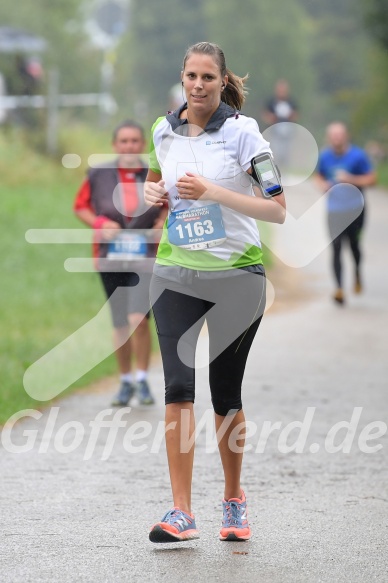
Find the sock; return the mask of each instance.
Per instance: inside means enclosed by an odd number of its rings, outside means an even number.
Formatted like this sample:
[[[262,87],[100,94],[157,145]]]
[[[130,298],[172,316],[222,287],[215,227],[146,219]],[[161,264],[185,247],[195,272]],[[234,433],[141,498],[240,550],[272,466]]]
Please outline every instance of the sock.
[[[120,377],[121,382],[124,382],[133,383],[133,377],[132,373],[124,373],[126,374],[121,374]]]
[[[136,375],[136,382],[141,382],[147,379],[147,371],[143,370],[137,370]]]

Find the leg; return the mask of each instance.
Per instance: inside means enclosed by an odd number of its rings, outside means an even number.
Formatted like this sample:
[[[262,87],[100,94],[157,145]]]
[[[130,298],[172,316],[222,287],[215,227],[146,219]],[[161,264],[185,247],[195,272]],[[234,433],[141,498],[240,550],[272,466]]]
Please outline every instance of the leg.
[[[147,377],[148,370],[151,352],[151,336],[148,317],[140,313],[129,314],[130,330],[134,330],[131,340],[133,349],[133,354],[135,359],[137,371],[136,372],[136,380],[138,397],[140,405],[151,405],[156,402],[151,392]]]
[[[242,409],[233,414],[233,419],[231,423],[227,425],[227,430],[223,433],[223,425],[225,421],[228,422],[227,417],[215,414],[215,424],[217,435],[222,435],[218,440],[219,451],[223,468],[225,482],[224,497],[227,501],[231,498],[240,498],[241,492],[241,487],[240,480],[243,456],[242,449],[245,443],[245,416]],[[232,433],[238,426],[241,430],[238,433],[239,437],[231,445],[229,441]]]
[[[187,294],[178,292],[182,287],[154,275],[151,285],[151,297],[163,363],[166,391],[166,444],[173,500],[175,505],[186,513],[191,513],[191,487],[194,450],[194,443],[189,443],[195,428],[193,406],[195,391],[195,352],[198,336],[203,324],[203,315],[207,308],[202,300]],[[191,327],[192,331],[185,344],[185,357],[189,360],[189,364],[183,363],[178,354],[178,343],[182,335]]]
[[[351,251],[354,259],[355,267],[355,278],[354,289],[355,293],[360,293],[362,289],[360,271],[360,267],[362,256],[360,247],[360,243],[362,232],[363,225],[364,221],[364,209],[359,217],[349,226],[348,231],[348,235]]]
[[[215,421],[217,432],[219,449],[225,478],[225,499],[241,497],[240,478],[245,438],[245,417],[242,409],[241,388],[248,354],[261,321],[265,305],[265,276],[247,273],[241,276],[223,280],[216,306],[207,316],[210,342],[210,353],[211,359],[209,373],[212,401],[215,412]],[[236,338],[219,354],[219,346],[225,337],[231,337],[230,331],[239,329],[242,324],[245,331]],[[231,441],[233,431],[235,441]]]
[[[131,357],[132,349],[129,325],[127,319],[127,313],[126,306],[127,302],[126,297],[127,293],[126,288],[128,284],[126,273],[114,272],[100,272],[100,277],[107,297],[109,301],[113,326],[113,341],[115,353],[119,368],[121,374],[129,373],[131,369]]]
[[[194,516],[191,512],[191,490],[194,449],[194,437],[195,429],[193,409],[193,403],[188,402],[166,404],[166,442],[171,484],[172,488],[174,508],[165,514],[160,522],[153,526],[149,534],[151,542],[159,543],[176,542],[199,538]]]
[[[172,403],[166,405],[165,421],[167,430],[166,433],[166,445],[173,499],[174,506],[179,508],[187,513],[191,514],[191,489],[194,454],[194,442],[193,438],[195,430],[195,425],[193,403],[189,402],[182,402],[180,403]]]
[[[355,267],[355,287],[361,286],[360,269],[361,257],[362,257],[360,248],[359,243],[359,231],[358,233],[350,237],[349,240],[351,251],[354,259]]]
[[[215,422],[218,440],[219,451],[223,468],[225,483],[224,496],[226,500],[233,498],[240,498],[241,492],[240,480],[243,456],[243,449],[245,442],[245,416],[242,408],[241,397],[241,389],[246,363],[251,346],[261,321],[262,316],[249,327],[250,328],[229,347],[210,364],[210,376],[212,400],[215,411]],[[233,417],[230,422],[229,415]]]
[[[128,320],[130,328],[130,333],[132,337],[132,347],[136,362],[136,366],[138,370],[144,371],[148,370],[151,352],[151,336],[149,324],[150,304],[149,300],[150,290],[151,274],[146,272],[139,271],[139,273],[132,272],[128,273]]]
[[[129,321],[130,335],[134,329],[134,331],[131,337],[132,346],[137,368],[143,371],[148,371],[151,351],[151,334],[148,320],[144,314],[135,313],[129,315]]]
[[[132,340],[130,337],[130,331],[127,319],[127,293],[128,279],[126,273],[114,272],[101,272],[100,275],[104,289],[109,301],[114,330],[113,333],[113,340],[117,362],[120,373],[120,386],[118,391],[112,401],[112,405],[117,406],[126,406],[135,393],[135,389],[131,372],[132,346]]]
[[[133,382],[133,377],[131,372],[132,350],[133,345],[132,338],[129,337],[130,333],[129,325],[125,326],[114,328],[113,339],[115,350],[115,354],[118,364],[120,375],[120,385],[118,390],[111,403],[114,406],[127,406],[128,404],[135,394],[136,388]]]
[[[332,253],[333,251],[332,259],[332,263],[336,282],[338,288],[342,288],[342,275],[341,252],[341,236],[339,236],[333,240],[332,245]]]
[[[343,216],[343,213],[329,212],[328,215],[328,228],[332,244],[332,265],[336,282],[338,288],[342,288],[342,276],[341,253],[342,239],[344,232],[348,225],[346,221],[346,216]]]
[[[131,369],[131,360],[132,348],[131,344],[132,342],[129,336],[129,326],[123,326],[125,327],[114,328],[113,333],[113,343],[115,350],[115,354],[120,374],[126,374],[130,373]]]
[[[217,356],[210,362],[210,380],[219,450],[224,473],[225,483],[223,506],[223,520],[220,536],[220,540],[249,540],[251,533],[247,517],[246,499],[240,483],[246,428],[241,399],[241,387],[248,354],[261,320],[265,305],[265,277],[246,273],[245,277],[236,277],[228,283],[224,283],[219,303],[219,314],[209,312],[208,318],[211,357],[214,350]],[[219,339],[225,337],[231,329],[237,330],[243,322],[245,329],[223,352],[219,353]]]
[[[333,296],[333,298],[337,303],[342,304],[344,303],[344,295],[342,287],[342,272],[341,255],[342,239],[345,235],[345,230],[347,227],[347,217],[343,213],[329,212],[328,217],[328,224],[331,241],[332,253],[332,266],[335,278],[337,284],[337,288]]]

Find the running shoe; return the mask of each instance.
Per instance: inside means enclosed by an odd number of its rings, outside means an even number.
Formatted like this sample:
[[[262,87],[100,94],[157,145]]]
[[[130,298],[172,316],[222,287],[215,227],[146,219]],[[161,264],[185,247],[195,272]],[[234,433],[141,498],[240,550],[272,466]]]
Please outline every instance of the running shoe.
[[[184,512],[177,507],[175,507],[165,514],[160,522],[153,526],[149,534],[150,542],[159,543],[180,542],[199,538],[199,534],[197,530],[194,516]]]
[[[136,390],[135,386],[131,383],[126,381],[122,381],[118,392],[115,396],[112,401],[112,406],[121,406],[125,407],[134,395]]]
[[[137,383],[137,387],[139,402],[142,405],[150,405],[155,403],[155,401],[150,391],[149,385],[148,384],[146,380],[144,380]]]
[[[220,540],[227,541],[242,541],[249,540],[251,536],[251,532],[247,518],[247,507],[245,495],[243,491],[241,491],[241,498],[232,498],[228,500],[223,499],[223,521],[220,533]]]
[[[345,299],[344,294],[342,288],[337,288],[333,296],[334,301],[341,305],[345,303]]]

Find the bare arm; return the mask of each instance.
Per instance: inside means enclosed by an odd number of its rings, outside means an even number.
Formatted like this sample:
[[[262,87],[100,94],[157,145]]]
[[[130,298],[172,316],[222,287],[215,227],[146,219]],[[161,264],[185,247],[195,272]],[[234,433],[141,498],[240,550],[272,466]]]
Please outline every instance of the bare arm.
[[[262,116],[264,122],[269,126],[270,126],[276,123],[277,119],[274,113],[267,109],[263,111]]]
[[[342,183],[351,184],[359,188],[364,188],[376,184],[377,177],[375,171],[372,171],[366,174],[360,175],[351,174],[341,169],[336,175],[336,182],[334,183],[325,179],[319,172],[314,175],[314,180],[317,186],[322,192],[326,192],[336,184]]]
[[[372,171],[365,174],[359,175],[352,174],[345,171],[339,171],[336,177],[337,181],[351,184],[357,187],[363,188],[365,187],[372,186],[376,183],[377,179],[376,172]]]
[[[315,184],[320,191],[324,193],[328,191],[333,185],[333,183],[325,179],[319,172],[315,173],[313,177]]]
[[[268,199],[264,198],[260,192],[255,192],[256,196],[252,197],[226,189],[222,187],[216,187],[212,193],[210,199],[238,212],[258,220],[283,224],[286,217],[286,205],[285,198],[283,193],[274,197]]]
[[[160,212],[160,213],[154,223],[153,228],[156,229],[162,229],[164,225],[166,217],[167,217],[168,213],[168,208],[167,204],[163,206]]]
[[[83,222],[87,225],[92,228],[97,228],[101,229],[101,233],[102,239],[106,240],[110,240],[116,236],[117,232],[121,227],[118,223],[109,219],[105,217],[100,217],[91,210],[87,208],[83,208],[75,211],[76,216]],[[99,225],[97,226],[98,218],[102,219]]]
[[[255,188],[255,197],[245,195],[214,184],[200,176],[189,173],[179,179],[176,186],[182,199],[207,200],[211,200],[238,212],[258,220],[277,223],[284,223],[286,216],[286,204],[284,194],[268,199],[264,198],[259,188]]]
[[[84,209],[79,209],[74,211],[77,217],[84,223],[89,227],[93,227],[93,225],[96,219],[96,214],[91,210],[87,208],[82,208]]]

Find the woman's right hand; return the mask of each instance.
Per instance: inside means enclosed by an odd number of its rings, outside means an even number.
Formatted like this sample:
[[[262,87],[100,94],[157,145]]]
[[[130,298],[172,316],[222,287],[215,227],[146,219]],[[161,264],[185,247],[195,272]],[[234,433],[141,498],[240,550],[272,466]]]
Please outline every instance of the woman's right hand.
[[[163,180],[158,181],[160,182],[146,181],[144,185],[144,196],[145,202],[149,207],[154,205],[158,206],[162,206],[167,199],[169,193],[164,189],[165,181]]]

